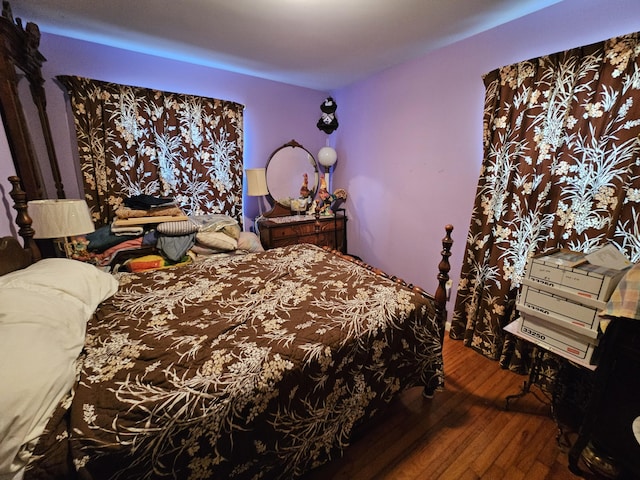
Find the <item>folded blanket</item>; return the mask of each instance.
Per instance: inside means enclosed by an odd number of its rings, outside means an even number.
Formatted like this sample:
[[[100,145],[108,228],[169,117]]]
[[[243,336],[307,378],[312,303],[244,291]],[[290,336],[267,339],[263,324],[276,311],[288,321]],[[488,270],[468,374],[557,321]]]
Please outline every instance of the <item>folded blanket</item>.
[[[184,214],[180,208],[174,205],[171,206],[159,207],[144,210],[140,209],[133,209],[125,206],[119,207],[116,211],[116,217],[119,219],[138,218],[142,217],[165,216],[183,216]]]
[[[612,293],[606,307],[599,315],[617,318],[624,318],[640,320],[640,263],[635,263],[620,281],[615,289]]]
[[[117,226],[112,223],[111,228],[111,232],[115,235],[141,235],[145,232],[142,226]]]
[[[137,249],[143,246],[143,240],[142,236],[137,238],[127,240],[109,248],[97,256],[100,260],[100,265],[109,265],[114,256],[120,251],[123,250]]]
[[[96,229],[94,232],[84,235],[88,241],[87,249],[92,252],[102,252],[111,247],[127,240],[135,238],[140,235],[133,235],[123,234],[117,235],[112,232],[110,224]]]

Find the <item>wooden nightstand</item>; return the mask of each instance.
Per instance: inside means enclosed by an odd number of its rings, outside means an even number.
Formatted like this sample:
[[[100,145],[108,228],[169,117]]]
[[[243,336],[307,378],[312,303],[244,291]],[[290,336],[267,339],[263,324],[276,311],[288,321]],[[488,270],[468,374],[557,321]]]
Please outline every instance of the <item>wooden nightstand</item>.
[[[333,216],[288,216],[265,218],[260,219],[257,223],[259,234],[263,247],[267,249],[302,243],[310,243],[320,246],[328,246],[347,254],[347,241],[346,226],[347,218],[343,211],[339,211]]]

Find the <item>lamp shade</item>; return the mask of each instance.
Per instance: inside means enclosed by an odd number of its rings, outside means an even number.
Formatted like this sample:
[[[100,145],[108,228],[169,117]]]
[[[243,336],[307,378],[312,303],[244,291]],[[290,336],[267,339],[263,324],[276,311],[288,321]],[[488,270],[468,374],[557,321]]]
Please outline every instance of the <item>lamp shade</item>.
[[[45,200],[36,200],[28,202],[28,212],[33,221],[32,226],[35,232],[34,238],[38,239],[53,238],[61,238],[89,233],[95,230],[89,209],[85,201],[78,199],[49,199]]]
[[[245,172],[247,184],[247,194],[250,196],[261,196],[269,194],[266,181],[266,168],[253,168],[251,169],[246,169]]]
[[[320,149],[318,153],[318,161],[322,166],[327,167],[334,165],[337,159],[337,154],[336,150],[329,146],[325,146]]]

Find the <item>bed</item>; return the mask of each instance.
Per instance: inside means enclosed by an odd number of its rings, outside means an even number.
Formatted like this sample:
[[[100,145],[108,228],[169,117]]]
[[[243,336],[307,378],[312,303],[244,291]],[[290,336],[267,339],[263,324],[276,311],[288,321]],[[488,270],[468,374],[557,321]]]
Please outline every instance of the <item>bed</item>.
[[[108,274],[90,265],[67,259],[32,260],[38,256],[23,193],[15,176],[13,195],[22,242],[7,236],[0,243],[0,292],[12,307],[2,306],[0,342],[13,342],[20,360],[0,354],[11,388],[0,396],[6,405],[11,394],[31,405],[12,417],[18,425],[24,412],[40,417],[27,419],[16,449],[1,449],[0,465],[12,464],[12,472],[2,471],[7,478],[43,479],[206,478],[295,478],[341,454],[358,428],[384,409],[401,390],[422,386],[427,397],[443,386],[442,345],[452,226],[447,226],[439,268],[437,293],[434,297],[346,255],[311,245],[298,245],[242,255],[221,256],[175,268],[149,272]],[[60,333],[69,330],[71,339]]]

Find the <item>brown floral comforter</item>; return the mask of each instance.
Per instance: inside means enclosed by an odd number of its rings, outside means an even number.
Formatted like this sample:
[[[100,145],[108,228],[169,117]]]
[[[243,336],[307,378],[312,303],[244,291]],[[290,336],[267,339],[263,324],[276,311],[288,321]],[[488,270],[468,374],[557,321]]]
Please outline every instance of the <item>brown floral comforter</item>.
[[[440,333],[432,301],[381,276],[318,247],[299,245],[253,254],[224,257],[173,269],[137,274],[119,274],[120,291],[100,306],[89,326],[74,393],[50,424],[50,435],[42,439],[26,478],[140,479],[161,478],[191,479],[294,478],[326,461],[348,445],[352,429],[385,406],[401,389],[418,385],[438,388],[443,381]]]

